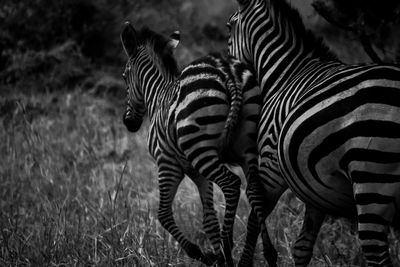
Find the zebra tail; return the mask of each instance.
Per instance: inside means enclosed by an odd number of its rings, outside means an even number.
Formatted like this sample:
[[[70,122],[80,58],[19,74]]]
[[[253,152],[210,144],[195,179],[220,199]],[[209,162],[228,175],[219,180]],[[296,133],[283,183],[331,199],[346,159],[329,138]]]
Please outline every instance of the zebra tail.
[[[220,138],[219,147],[219,151],[220,159],[224,162],[232,163],[238,160],[234,158],[234,154],[232,148],[234,144],[236,131],[242,106],[243,96],[242,88],[236,82],[232,74],[230,73],[226,73],[227,77],[226,82],[226,86],[228,90],[228,94],[230,99],[230,106],[224,128],[221,134]]]

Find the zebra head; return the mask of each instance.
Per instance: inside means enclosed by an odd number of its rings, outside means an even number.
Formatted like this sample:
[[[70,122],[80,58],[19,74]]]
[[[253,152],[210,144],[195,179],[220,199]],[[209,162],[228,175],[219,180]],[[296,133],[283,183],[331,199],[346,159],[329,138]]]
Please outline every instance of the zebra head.
[[[175,32],[171,35],[171,39],[166,38],[146,28],[137,32],[129,22],[126,22],[123,30],[120,36],[123,47],[128,59],[123,75],[127,89],[127,105],[126,110],[123,116],[123,122],[129,131],[134,132],[139,130],[145,114],[148,109],[154,108],[154,104],[157,92],[163,85],[175,79],[178,72],[176,62],[172,55],[172,48],[175,48],[179,42],[179,32]],[[153,113],[150,109],[149,114]]]
[[[276,52],[277,49],[284,45],[290,45],[290,42],[294,43],[293,39],[285,40],[285,37],[295,35],[290,32],[299,31],[299,34],[304,34],[305,30],[299,13],[283,0],[237,0],[239,6],[238,11],[231,15],[227,23],[229,33],[228,46],[229,54],[251,65],[256,65],[265,64],[266,59]],[[290,19],[287,18],[286,14],[290,14]],[[260,58],[265,61],[260,63]]]
[[[143,96],[143,92],[141,91],[135,71],[136,65],[139,49],[139,44],[138,35],[134,28],[131,24],[127,22],[121,34],[121,39],[124,50],[128,58],[128,61],[125,67],[125,69],[122,75],[126,85],[127,89],[127,104],[125,112],[123,116],[123,122],[129,131],[134,132],[138,131],[140,129],[146,109]]]
[[[238,11],[237,11],[231,15],[227,23],[228,33],[229,37],[228,42],[228,53],[234,57],[252,66],[253,61],[253,57],[251,52],[251,38],[252,28],[257,26],[256,23],[257,17],[254,13],[259,11],[253,9],[259,9],[260,5],[265,5],[263,0],[237,0],[239,7]]]

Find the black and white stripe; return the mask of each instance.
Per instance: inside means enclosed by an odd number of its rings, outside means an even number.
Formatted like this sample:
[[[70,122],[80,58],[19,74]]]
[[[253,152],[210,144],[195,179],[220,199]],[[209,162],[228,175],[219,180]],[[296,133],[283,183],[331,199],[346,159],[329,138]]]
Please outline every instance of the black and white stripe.
[[[271,212],[280,196],[288,187],[306,203],[306,214],[302,231],[294,247],[295,266],[306,266],[310,261],[315,240],[326,213],[349,217],[358,217],[359,237],[368,266],[392,266],[389,255],[387,238],[388,228],[399,209],[400,197],[400,67],[391,65],[346,65],[337,60],[320,41],[316,39],[305,29],[298,12],[292,9],[285,1],[271,0],[239,0],[239,11],[232,15],[228,24],[230,28],[229,50],[231,54],[255,67],[263,98],[258,136],[258,148],[261,156],[260,175],[265,191],[249,189],[253,197],[252,206],[261,221]],[[275,266],[276,256],[269,244],[264,244],[266,258],[270,264]],[[243,265],[251,263],[251,244],[246,244],[249,249],[241,256]],[[253,226],[251,237],[260,230]]]
[[[212,54],[192,62],[178,75],[175,61],[172,55],[172,48],[178,44],[176,40],[167,38],[147,29],[136,32],[132,26],[127,23],[121,35],[122,42],[129,58],[124,74],[128,88],[128,103],[123,122],[131,132],[138,130],[146,110],[150,118],[150,126],[148,140],[149,151],[158,164],[158,175],[160,192],[159,219],[164,228],[175,238],[190,257],[197,259],[208,265],[212,264],[216,258],[211,255],[205,255],[198,246],[190,242],[178,228],[173,218],[171,206],[178,187],[185,174],[189,176],[199,188],[204,210],[204,227],[219,259],[232,267],[233,263],[231,254],[234,219],[240,194],[240,178],[228,169],[224,162],[241,164],[248,176],[258,171],[258,160],[255,137],[260,105],[260,91],[254,76],[244,64],[232,58],[225,58],[218,54]],[[213,205],[212,182],[216,183],[224,194],[226,205],[225,216],[221,234]]]

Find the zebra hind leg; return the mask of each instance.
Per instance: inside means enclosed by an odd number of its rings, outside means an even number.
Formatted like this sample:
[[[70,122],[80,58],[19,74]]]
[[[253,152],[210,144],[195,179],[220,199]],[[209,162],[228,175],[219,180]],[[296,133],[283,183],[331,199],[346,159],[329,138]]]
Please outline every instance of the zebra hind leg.
[[[396,203],[396,198],[400,189],[399,184],[388,184],[379,188],[379,190],[372,190],[371,184],[365,184],[356,184],[353,186],[357,208],[358,226],[358,235],[363,253],[366,259],[368,266],[378,266],[389,267],[393,266],[390,255],[389,250],[388,236],[390,223],[392,222],[395,217],[397,204]]]
[[[215,183],[219,186],[222,191],[224,195],[226,206],[225,213],[221,235],[222,245],[222,253],[218,261],[218,265],[224,265],[223,262],[228,266],[234,266],[231,252],[233,245],[233,231],[234,221],[239,200],[240,196],[240,187],[241,183],[240,178],[221,163],[216,156],[213,163],[206,168],[201,171],[203,171],[202,175]]]
[[[174,219],[172,211],[172,203],[176,194],[179,185],[183,178],[183,174],[177,174],[173,177],[171,177],[171,173],[176,173],[177,170],[172,168],[168,169],[166,166],[162,169],[165,171],[159,171],[159,180],[160,200],[158,214],[158,219],[160,223],[174,238],[179,244],[189,257],[200,261],[209,266],[213,264],[213,263],[208,257],[204,255],[200,248],[196,245],[189,241],[178,227]]]
[[[371,214],[358,214],[358,221],[359,219],[358,225],[359,233],[358,231],[359,239],[361,244],[362,250],[367,261],[367,266],[382,266],[389,267],[393,266],[390,257],[387,237],[389,228],[379,215]],[[368,229],[372,226],[370,225],[374,225],[374,229]]]
[[[249,266],[253,266],[253,259],[255,248],[257,244],[257,240],[260,232],[260,224],[259,224],[257,216],[254,210],[255,209],[251,209],[247,224],[247,230],[245,244],[238,266],[241,267]]]
[[[251,205],[252,211],[255,214],[258,221],[258,229],[249,227],[248,228],[247,236],[251,236],[258,235],[257,231],[261,231],[261,235],[263,243],[263,254],[270,267],[277,267],[277,252],[273,245],[269,236],[265,221],[266,218],[271,212],[275,206],[279,198],[285,190],[282,188],[275,193],[264,191],[263,186],[260,182],[260,177],[256,175],[251,175],[248,179],[248,183],[246,193],[249,201]],[[248,264],[250,257],[252,260],[256,244],[256,241],[249,239],[253,244],[246,242],[244,250],[238,266],[249,266]],[[253,218],[249,218],[249,223],[252,223]]]
[[[209,181],[194,171],[189,171],[191,172],[187,172],[188,175],[196,185],[199,190],[200,197],[203,208],[203,224],[204,230],[213,247],[215,253],[206,253],[205,257],[207,257],[210,262],[216,262],[217,258],[220,253],[221,244],[220,243],[220,228],[216,212],[214,208],[213,191],[213,183]]]
[[[234,221],[238,204],[240,197],[240,186],[241,182],[239,177],[232,173],[228,176],[231,183],[216,183],[220,186],[225,198],[226,206],[224,219],[222,231],[221,235],[222,243],[222,247],[225,261],[227,266],[234,266],[231,252],[233,247],[233,231]]]
[[[306,205],[305,215],[304,216],[302,228],[300,234],[296,240],[293,249],[293,256],[296,267],[308,266],[313,254],[313,248],[318,235],[320,229],[325,218],[325,214],[314,208],[309,205]]]

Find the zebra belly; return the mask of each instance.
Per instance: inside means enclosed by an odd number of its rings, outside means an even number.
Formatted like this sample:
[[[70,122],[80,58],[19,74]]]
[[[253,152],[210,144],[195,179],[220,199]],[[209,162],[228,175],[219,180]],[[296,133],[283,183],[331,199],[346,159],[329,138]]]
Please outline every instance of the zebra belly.
[[[290,113],[282,128],[279,143],[279,159],[281,170],[288,185],[303,201],[327,212],[343,216],[352,216],[355,212],[355,202],[356,192],[353,192],[353,184],[370,183],[364,190],[374,192],[373,188],[385,188],[384,181],[398,184],[400,175],[400,104],[395,104],[394,99],[400,99],[400,89],[380,87],[378,91],[374,88],[362,84],[357,87],[348,89],[321,101],[314,101],[310,98],[309,102],[299,106]],[[386,94],[392,97],[382,97]]]

